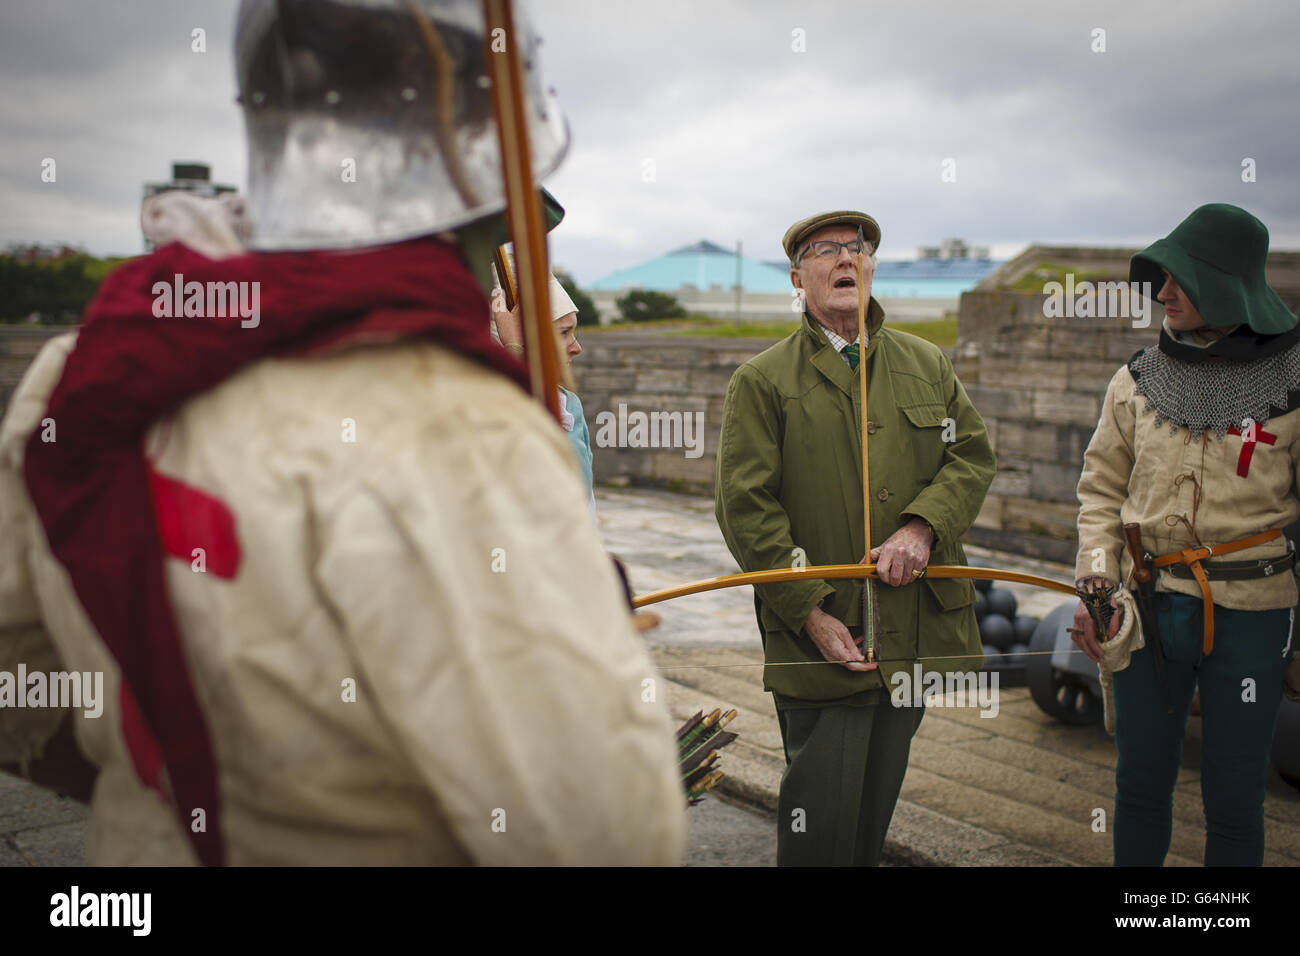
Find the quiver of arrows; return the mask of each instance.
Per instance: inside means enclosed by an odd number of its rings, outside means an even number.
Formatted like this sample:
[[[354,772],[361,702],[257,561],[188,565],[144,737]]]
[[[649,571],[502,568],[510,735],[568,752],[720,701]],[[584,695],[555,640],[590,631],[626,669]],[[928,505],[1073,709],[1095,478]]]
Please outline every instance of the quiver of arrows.
[[[683,784],[690,805],[698,804],[706,792],[711,789],[722,779],[723,773],[715,768],[720,756],[719,751],[739,736],[723,729],[738,713],[733,709],[724,714],[717,708],[706,716],[702,711],[698,712],[681,726],[676,733]]]

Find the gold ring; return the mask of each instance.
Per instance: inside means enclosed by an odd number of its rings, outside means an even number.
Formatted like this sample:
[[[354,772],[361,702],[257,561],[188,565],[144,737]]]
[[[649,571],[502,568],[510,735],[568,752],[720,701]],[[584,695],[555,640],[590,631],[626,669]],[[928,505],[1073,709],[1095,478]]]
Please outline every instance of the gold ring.
[[[924,571],[920,570],[913,569],[912,573],[915,579],[921,579],[924,575]]]

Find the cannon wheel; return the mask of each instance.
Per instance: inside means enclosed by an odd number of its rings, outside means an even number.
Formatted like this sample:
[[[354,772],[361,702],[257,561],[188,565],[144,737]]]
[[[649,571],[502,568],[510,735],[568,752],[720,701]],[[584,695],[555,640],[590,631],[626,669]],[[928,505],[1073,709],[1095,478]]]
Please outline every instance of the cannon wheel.
[[[1284,698],[1279,710],[1272,747],[1272,758],[1281,778],[1293,788],[1300,792],[1300,704]]]
[[[1086,681],[1076,675],[1058,670],[1051,665],[1051,655],[1047,653],[1055,648],[1057,636],[1072,620],[1075,605],[1071,602],[1062,605],[1046,616],[1035,629],[1030,645],[1031,654],[1026,657],[1025,676],[1034,702],[1047,714],[1057,720],[1070,725],[1083,726],[1094,724],[1102,720],[1104,715],[1103,702]]]

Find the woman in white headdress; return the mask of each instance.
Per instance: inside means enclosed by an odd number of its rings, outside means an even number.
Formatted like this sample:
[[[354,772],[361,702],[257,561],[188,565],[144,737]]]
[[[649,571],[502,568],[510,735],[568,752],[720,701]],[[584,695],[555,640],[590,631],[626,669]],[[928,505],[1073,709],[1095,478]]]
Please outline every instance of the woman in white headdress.
[[[561,423],[573,446],[588,490],[590,507],[594,510],[595,504],[593,489],[593,459],[588,428],[579,397],[573,392],[560,386]],[[549,286],[552,315],[556,334],[566,362],[581,354],[582,348],[576,337],[577,307],[556,278],[552,274]],[[493,296],[494,333],[504,346],[522,356],[523,352],[523,331],[517,307],[508,311],[503,308],[504,296]]]

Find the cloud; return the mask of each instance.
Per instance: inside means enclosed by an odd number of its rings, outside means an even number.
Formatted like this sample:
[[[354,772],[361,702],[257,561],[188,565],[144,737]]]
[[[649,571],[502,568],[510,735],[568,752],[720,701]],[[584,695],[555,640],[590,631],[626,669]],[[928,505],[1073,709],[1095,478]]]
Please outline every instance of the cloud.
[[[1300,246],[1300,138],[1293,118],[1300,72],[1291,47],[1300,19],[1291,0],[1247,0],[1231,5],[1202,2],[912,2],[659,0],[653,3],[547,0],[532,7],[545,39],[540,56],[574,131],[571,155],[548,183],[569,212],[552,237],[553,257],[585,282],[703,237],[728,245],[743,239],[747,255],[776,259],[788,223],[820,209],[863,207],[881,221],[887,258],[954,235],[1001,250],[1040,240],[1129,243],[1161,236],[1203,201],[1246,205],[1271,227],[1275,247]],[[234,0],[96,3],[67,0],[6,0],[0,15],[0,120],[7,135],[0,156],[0,188],[7,199],[0,240],[63,239],[103,252],[139,251],[138,207],[143,182],[165,177],[174,159],[212,162],[215,179],[243,184],[246,166],[231,54]],[[39,162],[48,155],[59,160],[59,184],[40,183]],[[207,29],[208,53],[190,53],[190,30]],[[1257,182],[1241,182],[1242,160],[1257,163]],[[940,179],[943,160],[955,160],[956,182]],[[1096,29],[1105,30],[1105,52],[1094,52]]]

